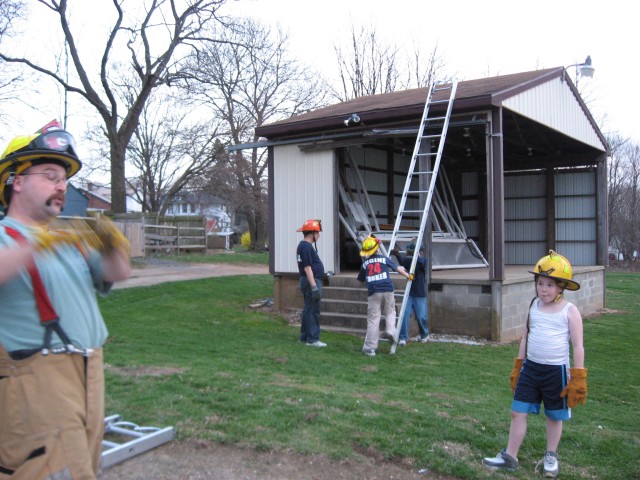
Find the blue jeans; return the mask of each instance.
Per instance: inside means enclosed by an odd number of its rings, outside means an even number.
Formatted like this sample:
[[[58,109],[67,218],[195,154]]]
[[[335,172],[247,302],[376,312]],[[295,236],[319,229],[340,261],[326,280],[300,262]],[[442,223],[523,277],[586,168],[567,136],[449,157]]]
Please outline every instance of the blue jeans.
[[[418,325],[421,338],[426,338],[429,334],[427,322],[428,321],[427,312],[427,301],[426,297],[417,297],[409,295],[407,301],[406,309],[403,317],[399,335],[399,340],[408,340],[410,318],[412,310],[413,310]]]
[[[308,343],[313,343],[319,340],[320,336],[320,327],[319,323],[320,313],[320,301],[314,302],[312,298],[312,289],[306,276],[299,277],[299,286],[304,298],[304,305],[301,316],[301,320],[300,341]],[[320,278],[315,278],[316,285],[320,292],[320,296],[322,296],[322,282]]]

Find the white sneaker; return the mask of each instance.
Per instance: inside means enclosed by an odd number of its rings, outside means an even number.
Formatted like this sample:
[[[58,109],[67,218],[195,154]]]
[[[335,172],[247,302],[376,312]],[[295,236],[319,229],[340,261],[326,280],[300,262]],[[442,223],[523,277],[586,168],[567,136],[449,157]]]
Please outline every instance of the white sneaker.
[[[407,343],[406,340],[399,340],[398,345],[401,346],[406,346]]]
[[[327,345],[327,344],[318,340],[317,341],[310,343],[307,342],[306,344],[307,346],[318,347],[326,347]]]
[[[558,456],[556,452],[546,451],[544,458],[544,478],[557,478],[559,471],[559,467]]]
[[[486,457],[482,460],[482,464],[492,469],[506,470],[513,471],[518,470],[519,466],[518,461],[507,453],[504,448],[496,457]]]
[[[362,353],[366,355],[371,357],[375,357],[376,355],[376,351],[373,349],[364,349],[363,347],[362,352]]]

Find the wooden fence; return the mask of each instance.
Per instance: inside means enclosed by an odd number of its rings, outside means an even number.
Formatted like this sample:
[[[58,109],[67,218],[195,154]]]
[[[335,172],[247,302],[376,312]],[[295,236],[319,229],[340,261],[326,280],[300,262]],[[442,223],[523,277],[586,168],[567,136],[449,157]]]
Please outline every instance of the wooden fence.
[[[161,217],[155,214],[137,214],[119,214],[114,216],[114,220],[129,240],[131,244],[132,257],[140,257],[155,253],[178,254],[196,251],[206,253],[206,239],[205,218],[201,216],[181,216]]]

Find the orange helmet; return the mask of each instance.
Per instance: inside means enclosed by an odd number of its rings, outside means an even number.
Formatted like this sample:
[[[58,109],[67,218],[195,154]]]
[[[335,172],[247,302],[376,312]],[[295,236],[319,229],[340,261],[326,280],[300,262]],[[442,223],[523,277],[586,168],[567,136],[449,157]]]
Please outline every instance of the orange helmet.
[[[34,134],[15,137],[9,144],[0,157],[0,201],[7,206],[9,198],[7,187],[11,187],[14,177],[20,174],[32,166],[43,163],[57,163],[65,167],[67,179],[71,177],[79,171],[82,165],[76,153],[74,139],[69,133],[62,129],[59,123],[54,120],[40,129]]]
[[[544,276],[562,282],[567,290],[575,291],[580,288],[580,284],[572,280],[572,268],[570,262],[563,256],[550,249],[549,254],[541,258],[534,267],[534,271],[528,271],[537,276]]]
[[[363,241],[362,246],[360,253],[360,256],[370,256],[374,254],[378,249],[380,245],[380,240],[371,234]]]
[[[322,231],[321,220],[315,220],[312,219],[305,221],[303,225],[298,229],[297,228],[297,232],[316,232],[314,231],[320,232]]]

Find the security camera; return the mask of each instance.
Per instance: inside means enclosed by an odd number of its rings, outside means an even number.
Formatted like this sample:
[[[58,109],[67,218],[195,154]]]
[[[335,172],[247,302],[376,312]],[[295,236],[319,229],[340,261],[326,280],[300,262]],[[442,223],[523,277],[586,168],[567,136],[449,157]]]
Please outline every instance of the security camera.
[[[345,126],[355,125],[360,123],[361,119],[357,113],[353,113],[346,119],[344,121]]]

